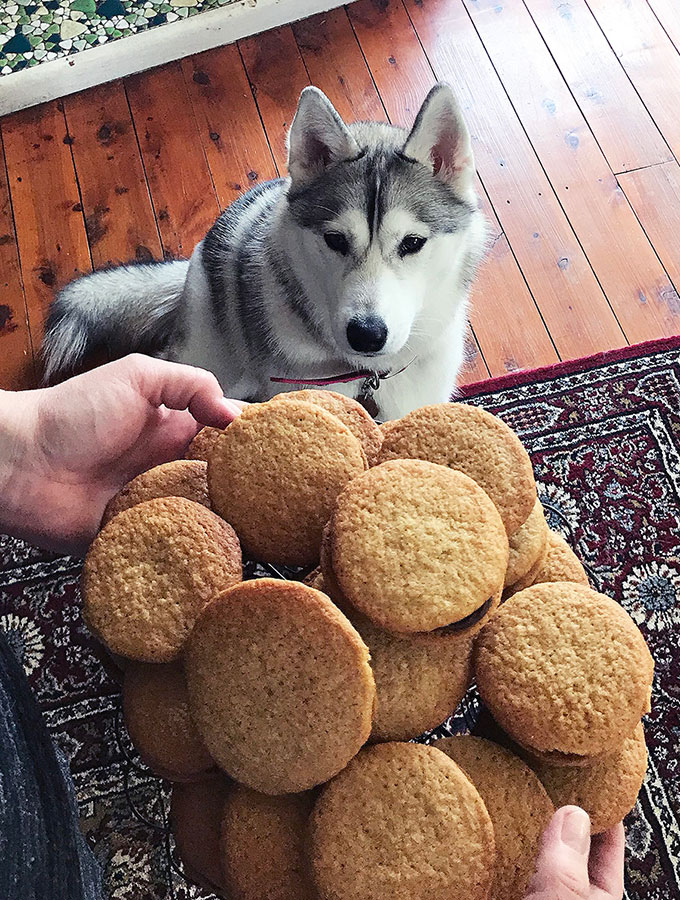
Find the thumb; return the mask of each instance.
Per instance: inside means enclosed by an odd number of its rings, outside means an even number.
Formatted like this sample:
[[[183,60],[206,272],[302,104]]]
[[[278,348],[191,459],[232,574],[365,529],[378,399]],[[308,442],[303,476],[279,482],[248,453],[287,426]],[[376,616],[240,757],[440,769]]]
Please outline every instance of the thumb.
[[[589,897],[590,889],[588,866],[590,847],[590,821],[586,812],[578,807],[568,806],[557,810],[543,836],[535,873],[529,886],[528,900],[575,900]]]

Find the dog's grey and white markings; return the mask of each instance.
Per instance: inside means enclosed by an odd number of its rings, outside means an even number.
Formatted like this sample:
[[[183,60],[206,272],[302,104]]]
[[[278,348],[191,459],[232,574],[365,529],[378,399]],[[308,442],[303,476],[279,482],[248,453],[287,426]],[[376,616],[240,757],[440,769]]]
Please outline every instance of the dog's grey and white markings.
[[[469,287],[485,246],[485,226],[474,191],[474,165],[469,134],[450,88],[439,84],[428,95],[410,132],[384,123],[344,123],[327,98],[314,87],[303,90],[289,135],[289,176],[256,186],[227,209],[196,248],[190,260],[110,269],[73,282],[59,294],[50,313],[44,350],[47,378],[54,381],[74,370],[88,353],[103,349],[115,355],[140,350],[213,370],[227,395],[243,399],[266,399],[291,385],[271,382],[271,378],[316,379],[350,371],[404,372],[380,383],[375,395],[381,418],[393,418],[424,404],[447,400],[463,359]],[[362,383],[357,381],[330,387],[356,397]]]

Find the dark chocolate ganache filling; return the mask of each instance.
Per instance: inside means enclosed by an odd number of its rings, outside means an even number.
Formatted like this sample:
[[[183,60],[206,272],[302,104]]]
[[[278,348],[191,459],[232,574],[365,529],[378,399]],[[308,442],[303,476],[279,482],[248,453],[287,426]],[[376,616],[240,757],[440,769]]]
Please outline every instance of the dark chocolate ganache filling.
[[[464,618],[448,625],[436,629],[436,633],[446,634],[463,631],[475,625],[483,619],[493,602],[495,596],[492,596],[476,610]]]

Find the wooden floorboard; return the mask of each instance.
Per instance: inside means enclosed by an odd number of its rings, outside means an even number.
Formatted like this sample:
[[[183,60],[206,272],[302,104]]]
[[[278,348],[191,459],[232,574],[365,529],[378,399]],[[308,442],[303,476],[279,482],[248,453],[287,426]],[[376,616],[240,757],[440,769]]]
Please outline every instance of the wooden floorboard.
[[[559,356],[533,297],[525,281],[506,235],[503,231],[481,183],[478,187],[482,208],[489,226],[489,248],[471,290],[470,320],[490,374],[495,376],[530,367],[546,366],[558,361]]]
[[[586,0],[589,6],[631,81],[676,157],[680,156],[680,56],[646,0]]]
[[[422,102],[435,81],[434,74],[401,4],[400,0],[385,0],[379,4],[372,0],[359,0],[348,7],[349,16],[377,86],[392,122],[407,127],[411,127]]]
[[[45,317],[54,293],[75,277],[89,273],[92,264],[86,232],[82,205],[61,102],[53,102],[14,114],[3,120],[2,128],[8,179],[12,200],[16,233],[32,342],[35,349],[40,347]]]
[[[293,25],[293,31],[310,80],[315,85],[324,91],[345,121],[386,120],[386,113],[367,64],[358,43],[346,10],[340,8],[330,12],[311,17]]]
[[[611,168],[616,173],[671,160],[673,155],[584,0],[572,0],[567,4],[556,3],[552,0],[524,0],[524,4],[529,11]],[[547,96],[546,107],[550,110],[556,99]],[[560,133],[554,130],[553,141]]]
[[[288,25],[242,41],[239,45],[248,76],[252,85],[258,108],[271,145],[276,165],[281,173],[285,173],[287,160],[286,135],[291,124],[300,92],[310,81],[292,30]]]
[[[27,310],[23,288],[11,203],[7,180],[2,139],[0,135],[0,388],[16,390],[32,386],[35,380],[33,353]]]
[[[220,205],[224,209],[252,186],[278,176],[277,168],[261,121],[240,53],[236,45],[230,45],[185,59],[181,62],[187,91],[191,100],[200,137]]]
[[[619,176],[622,187],[654,247],[675,285],[680,285],[680,166],[674,161],[661,165],[642,169]],[[680,304],[676,291],[670,291],[664,299],[674,317],[680,314]]]
[[[78,275],[118,262],[188,256],[221,211],[255,184],[286,173],[286,139],[300,91],[311,82],[323,90],[346,120],[376,119],[410,127],[425,95],[438,78],[454,85],[472,135],[480,203],[489,225],[489,249],[472,289],[468,359],[461,379],[467,382],[680,332],[680,241],[680,7],[677,0],[471,0],[362,0],[336,10],[0,120],[0,389],[35,385],[44,317],[56,290]]]
[[[219,212],[219,204],[180,63],[171,64],[126,80],[126,90],[132,113],[163,246],[165,257],[188,257],[213,223]]]
[[[673,335],[680,332],[680,314],[673,314],[665,300],[673,286],[648,240],[575,101],[521,0],[505,0],[500,9],[496,0],[465,0],[466,7],[558,199],[629,342],[638,343],[660,335]],[[562,134],[563,140],[555,141],[555,134]]]
[[[676,49],[680,52],[680,6],[676,0],[648,0],[649,5],[652,9],[660,23],[673,43]]]
[[[162,259],[162,248],[134,127],[123,84],[116,82],[65,98],[64,106],[70,141],[77,173],[90,250],[95,268],[133,261],[146,262]]]

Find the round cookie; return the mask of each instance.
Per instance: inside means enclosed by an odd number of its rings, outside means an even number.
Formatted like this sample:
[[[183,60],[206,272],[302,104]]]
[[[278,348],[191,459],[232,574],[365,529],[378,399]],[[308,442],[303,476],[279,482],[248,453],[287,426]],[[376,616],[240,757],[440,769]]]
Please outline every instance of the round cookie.
[[[183,671],[179,664],[156,664],[132,663],[126,668],[123,684],[123,710],[125,722],[132,742],[143,760],[155,774],[174,782],[188,782],[202,780],[215,768],[189,712],[187,689]]]
[[[409,743],[386,743],[366,748],[321,792],[310,819],[310,854],[316,882],[322,897],[339,900],[430,900],[434,897],[464,897],[468,900],[487,898],[493,875],[494,859],[493,827],[481,797],[461,769],[440,751],[432,747]]]
[[[175,460],[155,467],[139,475],[121,489],[109,502],[103,515],[102,526],[107,524],[115,515],[144,501],[164,497],[182,497],[210,508],[207,483],[207,463],[196,460]]]
[[[534,769],[537,763],[559,766],[573,766],[577,767],[591,766],[607,759],[607,755],[589,756],[561,753],[556,751],[544,752],[525,747],[510,737],[495,721],[486,707],[482,706],[472,730],[472,735],[484,738],[500,745],[525,762],[530,768]]]
[[[220,436],[210,455],[208,465],[208,482],[213,509],[234,526],[246,552],[251,556],[262,561],[287,565],[312,565],[318,562],[322,529],[329,518],[337,495],[350,480],[364,471],[367,465],[365,455],[358,440],[338,418],[321,407],[302,401],[292,399],[249,406]]]
[[[184,661],[192,713],[212,757],[235,779],[265,794],[299,793],[329,779],[339,772],[363,745],[370,734],[375,687],[366,646],[353,626],[325,595],[298,582],[262,579],[246,582],[221,595],[203,611],[186,646]]]
[[[183,498],[170,497],[146,501],[122,512],[106,525],[92,543],[84,564],[82,582],[84,617],[93,631],[115,654],[145,662],[169,662],[177,658],[198,614],[217,594],[240,581],[242,577],[240,545],[232,527],[203,506]]]
[[[498,724],[518,743],[540,751],[593,756],[613,752],[630,736],[642,716],[649,710],[653,668],[653,661],[640,630],[617,602],[584,586],[566,582],[535,585],[511,597],[476,638],[475,673],[480,695]]]
[[[457,622],[474,613],[502,588],[507,565],[508,543],[500,516],[491,500],[478,485],[461,472],[420,460],[404,459],[391,461],[371,469],[350,483],[338,497],[330,528],[331,567],[341,591],[351,605],[384,629],[402,633],[428,631]]]
[[[379,628],[359,614],[353,614],[351,620],[368,646],[376,688],[376,704],[371,735],[371,741],[408,741],[439,725],[456,709],[472,682],[472,638],[465,635],[452,634],[442,635],[436,632],[408,635],[396,635]]]
[[[536,502],[536,489],[531,461],[519,438],[501,419],[478,407],[457,403],[447,403],[419,408],[386,428],[378,462],[399,458],[418,458],[460,470],[479,484],[493,500],[497,507],[509,536],[513,535],[528,518]]]
[[[532,584],[556,582],[572,582],[589,586],[588,577],[582,564],[565,539],[559,534],[553,531],[549,531],[546,556],[533,575]]]
[[[371,624],[370,620],[360,614],[343,595],[332,568],[330,529],[330,522],[324,529],[321,546],[321,566],[310,574],[304,582],[327,594],[333,601],[353,622],[356,617]],[[480,607],[468,616],[449,625],[428,632],[416,633],[424,637],[428,634],[439,637],[462,638],[471,638],[482,628],[499,607],[502,594],[499,590]],[[407,637],[402,633],[401,637]],[[394,637],[398,636],[391,632]]]
[[[206,426],[200,430],[190,444],[185,455],[188,460],[199,460],[207,462],[210,452],[225,429],[219,429],[214,427]]]
[[[324,408],[342,421],[361,443],[369,466],[375,466],[382,442],[382,435],[378,426],[364,407],[355,400],[335,391],[306,389],[275,395],[275,400],[288,400],[305,401]]]
[[[505,580],[505,587],[513,585],[526,575],[537,563],[545,550],[549,531],[541,502],[537,498],[531,513],[525,522],[509,540],[509,557]]]
[[[616,751],[609,751],[603,754],[593,755],[586,755],[575,753],[565,753],[557,751],[542,751],[514,742],[514,751],[529,765],[533,767],[536,763],[540,763],[562,767],[583,767],[590,766],[605,760]]]
[[[533,764],[534,769],[556,806],[575,805],[582,807],[590,815],[592,835],[604,832],[622,820],[634,807],[646,773],[647,763],[647,752],[642,724],[638,724],[632,737],[628,738],[618,752],[592,765],[578,768],[550,765],[538,762]]]
[[[311,793],[273,797],[258,793],[242,785],[234,785],[225,802],[221,833],[222,863],[225,887],[229,900],[316,900],[317,895],[306,858],[305,846],[307,825],[314,798]]]
[[[409,740],[437,726],[456,709],[470,685],[472,677],[472,638],[478,629],[474,627],[464,633],[440,629],[431,632],[400,635],[381,629],[351,607],[341,593],[330,568],[328,529],[324,529],[321,557],[325,572],[316,573],[311,585],[324,592],[346,613],[368,646],[376,685],[376,704],[371,735],[371,741],[400,741]],[[494,606],[498,606],[499,594],[495,594]]]
[[[505,599],[533,584],[567,581],[589,586],[588,577],[582,564],[565,539],[557,533],[549,529],[544,551],[537,561],[527,573],[514,584],[507,588],[504,594]]]
[[[512,596],[517,593],[532,585],[534,577],[538,574],[543,564],[547,558],[548,546],[547,538],[545,545],[537,560],[524,576],[512,585],[505,588],[503,592],[503,603]]]
[[[170,809],[170,825],[175,841],[177,852],[188,878],[207,890],[222,896],[224,892],[221,858],[220,832],[224,806],[230,787],[226,778],[219,776],[211,779],[189,784],[175,784],[172,789]]]
[[[538,778],[528,766],[507,750],[483,738],[468,736],[439,739],[434,746],[452,758],[464,771],[480,794],[490,816],[494,829],[496,856],[495,874],[489,900],[517,900],[524,897],[530,879],[533,874],[541,836],[555,811],[552,801]]]

